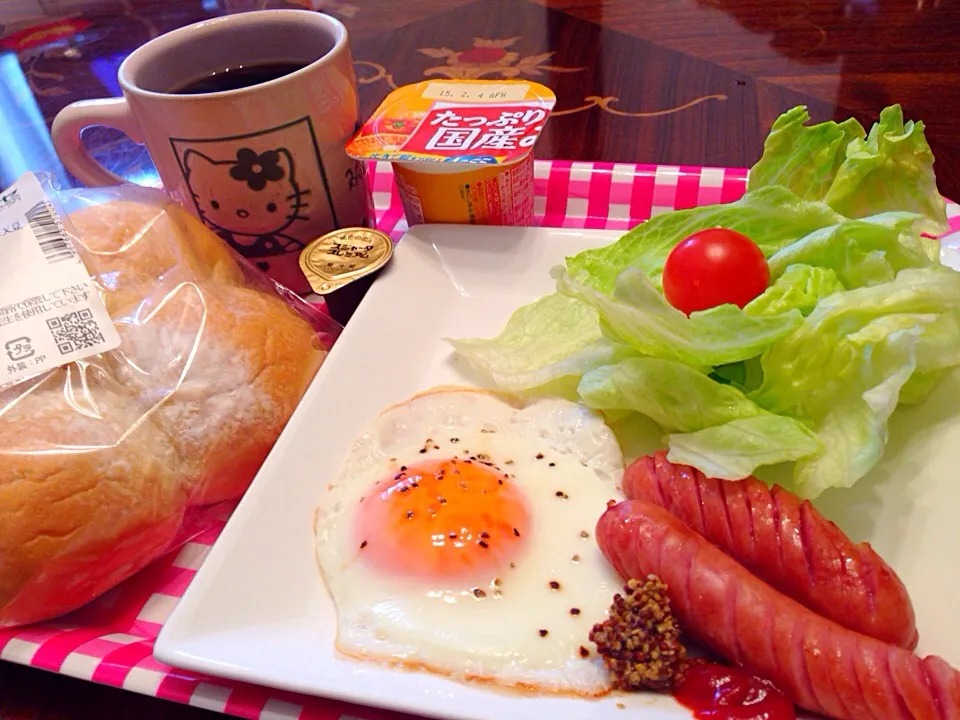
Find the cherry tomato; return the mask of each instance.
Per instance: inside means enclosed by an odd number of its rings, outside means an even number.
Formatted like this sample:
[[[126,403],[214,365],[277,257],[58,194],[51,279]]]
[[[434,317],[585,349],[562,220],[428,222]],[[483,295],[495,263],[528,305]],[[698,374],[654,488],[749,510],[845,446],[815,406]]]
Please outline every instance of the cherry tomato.
[[[769,267],[760,248],[742,233],[723,228],[710,228],[693,233],[678,244],[667,257],[663,273],[663,288],[666,299],[674,307],[687,314],[728,303],[743,307],[767,289],[770,278]]]

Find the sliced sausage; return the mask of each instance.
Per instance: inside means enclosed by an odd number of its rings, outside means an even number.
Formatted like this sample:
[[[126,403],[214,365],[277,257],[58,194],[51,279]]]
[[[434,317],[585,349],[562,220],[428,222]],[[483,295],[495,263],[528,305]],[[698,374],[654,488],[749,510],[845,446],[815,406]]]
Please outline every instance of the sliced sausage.
[[[660,505],[775,588],[818,613],[850,629],[912,650],[918,642],[914,610],[905,586],[891,567],[867,543],[855,544],[835,525],[822,516],[810,503],[775,485],[772,489],[755,477],[733,482],[709,478],[695,468],[669,463],[663,450],[640,458],[626,469],[623,482],[626,497]]]
[[[667,586],[671,603],[684,631],[729,660],[775,682],[798,706],[841,720],[954,720],[960,716],[960,674],[937,656],[921,659],[907,650],[852,631],[812,611],[768,585],[665,509],[649,503],[627,500],[609,508],[597,523],[597,539],[602,551],[624,579],[658,575]]]

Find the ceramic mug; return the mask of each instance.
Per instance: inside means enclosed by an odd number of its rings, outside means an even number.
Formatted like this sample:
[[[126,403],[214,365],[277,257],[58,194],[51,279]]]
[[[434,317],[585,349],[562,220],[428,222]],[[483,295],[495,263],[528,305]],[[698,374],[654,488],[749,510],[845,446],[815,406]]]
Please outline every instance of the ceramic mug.
[[[94,186],[119,184],[125,181],[99,164],[83,146],[80,135],[84,128],[97,125],[115,128],[146,147],[168,192],[232,246],[270,276],[300,294],[311,290],[298,264],[299,251],[314,238],[340,227],[370,226],[372,202],[363,164],[347,157],[344,147],[360,123],[356,80],[344,25],[329,15],[302,10],[266,10],[236,14],[196,23],[157,37],[134,51],[119,67],[118,78],[124,97],[73,103],[59,113],[52,126],[52,141],[67,170],[83,183]],[[228,69],[277,67],[298,68],[279,78],[236,89],[184,94],[183,88]]]

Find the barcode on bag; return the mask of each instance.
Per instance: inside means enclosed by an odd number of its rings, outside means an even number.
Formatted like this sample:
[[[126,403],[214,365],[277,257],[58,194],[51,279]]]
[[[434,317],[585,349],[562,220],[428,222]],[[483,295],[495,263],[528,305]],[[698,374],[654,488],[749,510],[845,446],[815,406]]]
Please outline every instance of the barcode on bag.
[[[48,263],[53,264],[71,259],[75,256],[74,248],[67,238],[63,228],[49,203],[42,200],[26,212],[26,218]]]
[[[65,355],[104,343],[105,339],[93,314],[88,308],[68,313],[59,317],[48,319],[46,323],[61,355]]]

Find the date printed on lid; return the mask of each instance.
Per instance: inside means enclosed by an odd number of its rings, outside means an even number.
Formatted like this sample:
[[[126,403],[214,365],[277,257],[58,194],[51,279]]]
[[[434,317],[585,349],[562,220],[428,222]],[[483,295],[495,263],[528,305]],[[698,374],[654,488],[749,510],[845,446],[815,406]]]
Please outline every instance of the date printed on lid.
[[[0,388],[62,365],[119,347],[120,339],[106,309],[53,204],[34,174],[28,173],[0,195]]]

